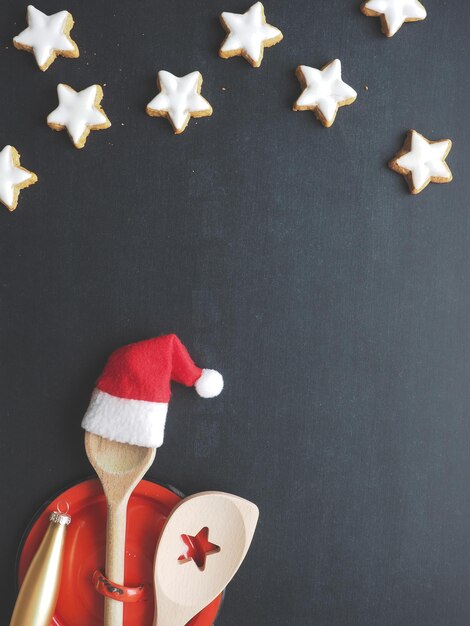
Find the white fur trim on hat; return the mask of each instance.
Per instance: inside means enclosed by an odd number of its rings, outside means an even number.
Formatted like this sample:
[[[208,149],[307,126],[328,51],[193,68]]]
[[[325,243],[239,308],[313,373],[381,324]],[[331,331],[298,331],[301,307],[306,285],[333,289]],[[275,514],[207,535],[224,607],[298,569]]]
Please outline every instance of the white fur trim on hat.
[[[203,398],[212,398],[219,395],[223,389],[224,384],[222,375],[218,371],[210,369],[203,369],[201,375],[194,386],[199,396]]]
[[[95,388],[88,409],[82,421],[82,427],[89,432],[110,440],[146,447],[156,448],[162,445],[164,437],[164,433],[168,404],[120,398],[111,395]]]

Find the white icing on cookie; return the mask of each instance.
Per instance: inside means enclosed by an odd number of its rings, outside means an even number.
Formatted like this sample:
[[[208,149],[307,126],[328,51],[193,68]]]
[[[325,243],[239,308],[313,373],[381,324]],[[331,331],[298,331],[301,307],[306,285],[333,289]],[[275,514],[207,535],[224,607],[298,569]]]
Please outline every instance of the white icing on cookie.
[[[168,118],[177,134],[184,131],[191,117],[211,116],[212,108],[208,101],[200,95],[202,80],[201,72],[195,71],[183,77],[178,77],[167,71],[158,71],[158,81],[161,91],[147,106],[147,113],[151,116],[163,116]]]
[[[384,31],[387,36],[391,37],[398,31],[405,22],[422,20],[426,18],[426,10],[419,0],[369,0],[363,3],[362,10],[367,15],[371,15],[382,16],[384,23]]]
[[[38,180],[35,174],[19,166],[19,155],[16,149],[7,144],[0,153],[0,201],[12,211],[16,208],[20,189],[35,183]]]
[[[99,104],[103,96],[102,90],[99,85],[93,85],[79,92],[64,84],[59,84],[57,88],[59,102],[59,106],[52,112],[48,115],[47,120],[48,125],[55,129],[60,130],[66,128],[73,142],[76,147],[83,147],[90,130],[95,130],[108,128],[111,124]]]
[[[411,175],[412,183],[412,191],[418,192],[425,188],[429,182],[450,182],[452,179],[452,174],[448,166],[444,160],[451,149],[452,143],[449,139],[435,142],[430,142],[423,136],[419,133],[413,130],[411,133],[411,149],[392,161],[391,164],[392,169],[401,170],[399,173],[405,173],[404,170]],[[393,167],[395,163],[397,167]]]
[[[12,40],[16,47],[23,47],[32,50],[36,59],[38,66],[44,70],[54,61],[55,57],[59,54],[66,56],[74,57],[78,56],[78,48],[68,35],[69,27],[67,27],[69,22],[74,23],[70,13],[66,11],[61,11],[49,16],[34,7],[30,5],[27,10],[28,27]]]
[[[219,53],[222,58],[228,58],[232,56],[243,56],[255,67],[259,67],[263,58],[264,48],[275,44],[282,40],[283,34],[278,28],[266,23],[264,8],[261,2],[256,2],[246,13],[242,14],[223,12],[221,16],[221,21],[228,34],[221,47]]]
[[[357,97],[356,91],[341,79],[341,61],[336,59],[320,70],[312,67],[302,65],[297,68],[297,75],[304,88],[304,90],[294,105],[294,110],[313,110],[325,126],[329,127],[333,124],[339,107],[352,103]]]

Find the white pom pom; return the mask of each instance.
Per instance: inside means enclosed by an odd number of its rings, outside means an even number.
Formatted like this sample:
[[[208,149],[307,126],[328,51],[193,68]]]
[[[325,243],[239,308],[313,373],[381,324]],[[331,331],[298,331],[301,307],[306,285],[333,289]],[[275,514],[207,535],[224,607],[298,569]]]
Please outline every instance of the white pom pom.
[[[199,396],[203,398],[211,398],[219,395],[223,388],[224,384],[222,375],[215,370],[209,369],[203,369],[202,374],[195,384],[195,388]]]

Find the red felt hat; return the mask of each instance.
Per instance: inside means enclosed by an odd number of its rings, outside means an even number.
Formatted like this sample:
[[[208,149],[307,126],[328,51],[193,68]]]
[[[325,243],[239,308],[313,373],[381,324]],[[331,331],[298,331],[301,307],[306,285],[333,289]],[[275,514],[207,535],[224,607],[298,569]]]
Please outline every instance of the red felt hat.
[[[186,349],[176,335],[172,334],[127,345],[115,351],[110,357],[98,381],[82,423],[84,429],[107,439],[148,447],[159,447],[163,444],[165,422],[171,393],[171,380],[187,386],[194,386],[198,394],[205,399],[219,395],[223,388],[223,379],[220,373],[214,370],[200,368],[195,365]]]

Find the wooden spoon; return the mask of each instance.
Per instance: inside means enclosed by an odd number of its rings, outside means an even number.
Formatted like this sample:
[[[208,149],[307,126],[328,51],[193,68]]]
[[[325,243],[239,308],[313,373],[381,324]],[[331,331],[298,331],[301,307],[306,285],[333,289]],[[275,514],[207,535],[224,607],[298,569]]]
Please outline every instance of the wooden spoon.
[[[206,492],[186,498],[172,511],[162,531],[157,548],[155,560],[154,579],[156,598],[156,612],[154,626],[183,626],[221,593],[236,573],[249,549],[259,516],[258,508],[253,503],[233,495],[217,492]]]
[[[108,513],[107,520],[106,549],[106,578],[118,584],[124,584],[124,573],[127,505],[131,493],[143,477],[154,460],[156,452],[156,448],[149,448],[112,441],[86,431],[85,438],[85,446],[88,458],[100,480],[106,497]],[[104,611],[104,626],[123,626],[123,603],[106,597]]]

